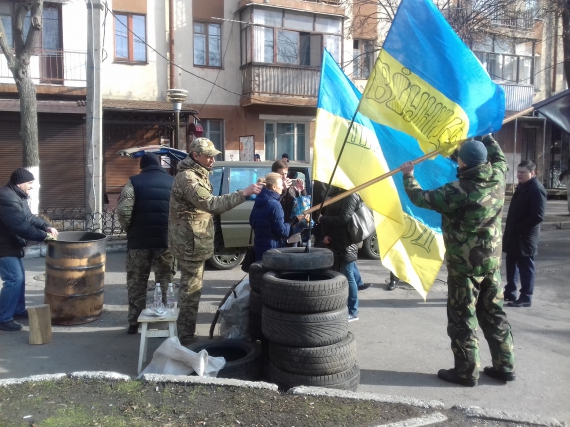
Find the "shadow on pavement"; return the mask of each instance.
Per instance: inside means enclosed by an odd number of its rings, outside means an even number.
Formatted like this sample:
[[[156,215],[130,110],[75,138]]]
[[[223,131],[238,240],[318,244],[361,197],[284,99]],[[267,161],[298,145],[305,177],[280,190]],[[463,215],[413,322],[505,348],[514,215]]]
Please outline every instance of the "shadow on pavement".
[[[396,308],[422,308],[445,307],[447,303],[447,298],[439,298],[429,299],[425,302],[419,298],[419,300],[401,299],[359,299],[359,308],[378,308],[382,307],[387,308],[387,307]]]

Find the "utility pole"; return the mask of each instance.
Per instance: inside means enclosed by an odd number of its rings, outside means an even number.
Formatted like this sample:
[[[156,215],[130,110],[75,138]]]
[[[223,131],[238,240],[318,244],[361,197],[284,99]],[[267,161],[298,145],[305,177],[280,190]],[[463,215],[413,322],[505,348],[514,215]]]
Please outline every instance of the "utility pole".
[[[101,0],[87,0],[88,19],[87,24],[87,92],[86,139],[86,213],[93,216],[93,231],[102,231],[102,215],[104,210],[103,201],[103,160],[102,137],[102,108],[100,76],[101,56]]]

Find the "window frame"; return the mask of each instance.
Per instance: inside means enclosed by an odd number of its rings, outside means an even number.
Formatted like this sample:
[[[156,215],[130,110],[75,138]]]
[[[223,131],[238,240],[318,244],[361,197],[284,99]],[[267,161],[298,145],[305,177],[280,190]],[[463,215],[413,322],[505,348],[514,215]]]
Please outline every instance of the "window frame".
[[[148,31],[148,22],[146,14],[128,12],[118,11],[113,11],[114,16],[113,23],[113,33],[114,55],[114,62],[118,63],[136,65],[144,65],[148,64],[148,51],[147,47]],[[134,48],[135,40],[133,25],[133,16],[140,16],[144,17],[144,32],[145,60],[134,60]],[[127,35],[127,57],[117,57],[117,45],[116,41],[117,33],[117,20],[116,16],[127,16],[127,25],[126,29]]]
[[[222,47],[223,33],[222,35],[223,28],[222,24],[218,22],[214,22],[210,21],[197,19],[192,21],[192,52],[193,66],[199,68],[204,68],[223,69],[223,58]],[[205,54],[206,64],[204,65],[197,64],[194,62],[195,50],[195,35],[194,24],[197,23],[204,24],[205,28]],[[220,65],[210,65],[209,48],[209,25],[217,25],[219,28],[219,41],[220,61]]]
[[[222,152],[214,159],[220,161],[224,160],[225,156],[225,123],[223,119],[215,119],[213,118],[209,119],[205,119],[201,118],[200,120],[203,130],[202,136],[211,140],[210,135],[211,131],[210,126],[211,122],[220,122],[220,147],[215,148]],[[220,158],[217,157],[220,156]]]
[[[534,74],[534,72],[536,65],[537,56],[524,55],[508,53],[500,53],[475,50],[474,54],[490,76],[493,81],[500,80],[510,83],[531,85],[535,87],[536,80]],[[504,78],[505,61],[505,57],[513,58],[516,63],[516,68],[514,72],[515,77],[514,80],[508,80]],[[491,74],[490,71],[491,63],[490,56],[493,55],[500,56],[500,61],[492,62],[500,64],[500,71],[501,75]],[[531,59],[530,76],[528,78],[523,79],[522,74],[520,69],[523,59]],[[484,62],[480,59],[484,57]]]
[[[375,61],[374,56],[374,40],[368,39],[353,39],[353,78],[358,79],[368,79],[370,76],[374,67]],[[368,65],[368,76],[366,73],[362,73],[364,63],[367,59],[371,62]],[[371,48],[370,52],[366,52],[366,47],[368,43]],[[354,49],[354,42],[358,42],[358,48]],[[354,54],[358,51],[358,55]],[[361,72],[357,72],[358,69]]]
[[[307,162],[308,156],[307,149],[310,149],[310,120],[306,121],[290,121],[268,120],[264,120],[263,134],[264,148],[266,155],[266,160],[281,160],[281,153],[276,151],[277,149],[277,139],[278,135],[277,128],[278,124],[292,124],[294,127],[294,143],[293,152],[288,152],[289,158],[290,161]],[[297,155],[298,153],[298,125],[302,125],[305,127],[304,138],[304,148],[303,159],[299,160]],[[268,151],[267,146],[267,125],[269,124],[273,125],[273,140],[272,142],[275,159],[270,159],[267,155]]]

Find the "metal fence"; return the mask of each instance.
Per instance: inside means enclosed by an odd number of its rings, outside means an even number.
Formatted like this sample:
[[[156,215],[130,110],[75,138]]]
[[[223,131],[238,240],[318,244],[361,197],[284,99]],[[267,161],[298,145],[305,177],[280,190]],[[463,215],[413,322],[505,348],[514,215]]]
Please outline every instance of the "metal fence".
[[[109,208],[105,208],[103,212],[89,213],[83,208],[43,208],[39,216],[46,220],[59,231],[89,231],[102,233],[108,236],[117,236],[126,234],[119,223],[116,209]]]

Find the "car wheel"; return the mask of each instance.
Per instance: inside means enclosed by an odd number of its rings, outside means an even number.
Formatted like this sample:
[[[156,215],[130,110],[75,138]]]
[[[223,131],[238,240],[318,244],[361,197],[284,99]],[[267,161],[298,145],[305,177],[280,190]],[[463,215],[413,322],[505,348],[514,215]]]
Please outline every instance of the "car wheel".
[[[244,260],[246,248],[226,248],[224,245],[222,234],[216,234],[214,241],[214,254],[208,261],[211,266],[220,270],[227,270],[232,269],[239,265]]]
[[[376,232],[375,232],[363,241],[363,245],[360,251],[363,256],[369,259],[373,259],[378,260],[380,259],[380,255],[378,245],[378,241]]]

